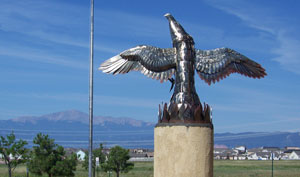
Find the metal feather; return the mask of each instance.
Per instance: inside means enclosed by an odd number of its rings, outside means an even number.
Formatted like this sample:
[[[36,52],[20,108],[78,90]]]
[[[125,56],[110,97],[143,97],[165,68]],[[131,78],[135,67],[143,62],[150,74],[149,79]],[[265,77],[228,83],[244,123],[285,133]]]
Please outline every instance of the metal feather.
[[[265,71],[259,64],[255,62],[235,51],[231,49],[227,48],[218,48],[216,49],[203,51],[201,50],[196,50],[195,67],[196,71],[201,74],[201,78],[208,82],[218,80],[227,77],[230,73],[234,72],[254,78],[261,78],[266,75]],[[211,75],[215,73],[218,75]]]
[[[106,73],[113,74],[122,74],[127,73],[132,70],[139,71],[145,75],[154,79],[165,81],[168,76],[167,72],[173,68],[175,68],[175,52],[173,48],[165,49],[158,48],[151,46],[142,45],[126,50],[115,56],[109,59],[100,65],[99,69]]]

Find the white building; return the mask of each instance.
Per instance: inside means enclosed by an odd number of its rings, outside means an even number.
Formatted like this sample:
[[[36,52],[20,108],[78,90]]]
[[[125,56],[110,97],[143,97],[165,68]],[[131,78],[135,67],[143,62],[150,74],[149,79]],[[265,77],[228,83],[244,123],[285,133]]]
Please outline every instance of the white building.
[[[292,160],[300,160],[300,151],[294,151],[289,155],[289,159]]]
[[[255,152],[252,152],[248,154],[248,160],[258,160],[258,158],[259,158]]]
[[[76,153],[76,154],[79,161],[84,161],[85,155],[86,155],[84,151],[80,150]]]
[[[239,151],[243,153],[245,153],[247,149],[245,146],[236,146],[234,149]]]

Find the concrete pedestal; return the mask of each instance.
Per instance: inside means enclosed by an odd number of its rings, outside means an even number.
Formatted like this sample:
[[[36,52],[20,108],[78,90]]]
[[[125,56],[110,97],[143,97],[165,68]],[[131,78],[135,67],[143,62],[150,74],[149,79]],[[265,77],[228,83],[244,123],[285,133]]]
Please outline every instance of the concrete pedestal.
[[[174,124],[170,123],[162,124],[163,123],[156,125],[154,132],[154,177],[213,177],[213,124]]]

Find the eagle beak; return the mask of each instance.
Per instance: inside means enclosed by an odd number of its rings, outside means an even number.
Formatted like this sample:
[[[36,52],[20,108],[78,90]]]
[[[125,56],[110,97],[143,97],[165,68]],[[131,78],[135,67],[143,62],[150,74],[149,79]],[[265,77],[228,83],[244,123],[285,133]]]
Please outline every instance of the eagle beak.
[[[172,15],[169,13],[167,13],[163,16],[168,17]]]

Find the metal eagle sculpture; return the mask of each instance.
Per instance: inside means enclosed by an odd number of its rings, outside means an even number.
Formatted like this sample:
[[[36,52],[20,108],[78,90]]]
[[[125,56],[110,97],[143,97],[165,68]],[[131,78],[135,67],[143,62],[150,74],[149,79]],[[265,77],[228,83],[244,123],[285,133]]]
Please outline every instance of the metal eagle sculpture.
[[[105,73],[114,74],[124,74],[130,71],[139,71],[149,77],[154,78],[163,82],[169,80],[175,82],[174,92],[171,98],[169,105],[164,104],[163,109],[159,108],[159,123],[211,123],[210,112],[210,107],[206,104],[202,105],[196,92],[194,81],[194,71],[209,85],[226,77],[232,73],[239,73],[246,76],[254,78],[263,78],[266,74],[265,69],[259,64],[251,60],[245,56],[229,48],[219,48],[211,50],[199,50],[194,48],[194,40],[174,18],[171,14],[168,13],[164,16],[168,19],[171,36],[173,44],[173,48],[166,48],[164,49],[147,45],[140,45],[130,49],[126,50],[102,63],[99,69]],[[174,74],[176,79],[171,78]]]

